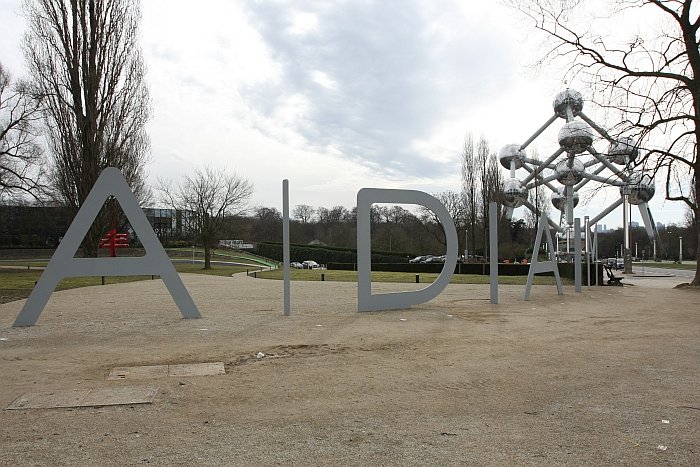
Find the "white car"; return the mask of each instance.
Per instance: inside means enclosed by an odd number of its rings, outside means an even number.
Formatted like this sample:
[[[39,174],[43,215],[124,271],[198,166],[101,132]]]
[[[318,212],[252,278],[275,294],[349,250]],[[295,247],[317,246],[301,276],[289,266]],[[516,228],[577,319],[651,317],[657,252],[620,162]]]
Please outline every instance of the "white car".
[[[420,263],[427,259],[430,256],[426,255],[421,255],[423,256],[418,256],[414,258],[409,260],[409,263]]]
[[[316,262],[312,260],[307,260],[302,263],[302,268],[305,269],[315,269],[320,268],[320,265]]]
[[[302,263],[298,262],[291,262],[290,264],[290,268],[300,269],[304,268],[303,267]]]

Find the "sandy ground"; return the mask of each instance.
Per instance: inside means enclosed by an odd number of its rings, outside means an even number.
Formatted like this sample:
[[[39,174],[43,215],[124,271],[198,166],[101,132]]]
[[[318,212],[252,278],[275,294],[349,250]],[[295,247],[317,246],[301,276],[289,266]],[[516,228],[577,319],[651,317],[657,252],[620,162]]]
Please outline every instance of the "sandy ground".
[[[4,409],[20,395],[30,392],[152,384],[160,387],[153,404],[52,409],[0,410],[0,465],[134,465],[138,464],[265,465],[461,465],[599,465],[700,464],[700,291],[672,289],[679,279],[629,278],[625,287],[598,287],[576,294],[571,286],[559,297],[554,287],[536,286],[529,302],[522,301],[523,286],[500,286],[500,305],[490,305],[487,286],[450,285],[437,299],[409,310],[374,313],[356,313],[356,284],[324,282],[292,283],[292,317],[282,316],[282,283],[238,276],[232,278],[188,275],[182,276],[204,318],[184,321],[160,280],[55,292],[35,327],[11,328],[23,301],[0,305],[0,409]],[[111,381],[105,378],[113,367],[225,361],[226,375]],[[374,291],[405,290],[409,285],[377,284]]]

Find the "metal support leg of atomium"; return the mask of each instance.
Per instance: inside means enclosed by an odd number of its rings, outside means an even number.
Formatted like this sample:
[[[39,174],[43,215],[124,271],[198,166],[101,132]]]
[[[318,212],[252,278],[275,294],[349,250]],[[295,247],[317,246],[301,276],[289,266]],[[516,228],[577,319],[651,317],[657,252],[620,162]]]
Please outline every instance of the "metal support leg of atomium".
[[[556,230],[558,238],[566,237],[566,254],[560,257],[571,260],[570,242],[574,221],[574,209],[579,201],[579,190],[590,182],[620,187],[620,197],[588,222],[592,227],[619,206],[628,203],[638,206],[647,233],[651,240],[658,238],[658,233],[647,203],[654,196],[655,188],[651,175],[635,171],[633,164],[639,153],[638,145],[632,138],[626,137],[615,139],[583,113],[584,101],[580,93],[570,88],[556,95],[553,103],[554,115],[528,139],[522,144],[508,144],[501,149],[499,155],[501,164],[510,171],[510,177],[505,180],[501,188],[502,202],[507,207],[506,214],[511,217],[514,209],[523,206],[538,215],[536,208],[528,199],[528,191],[541,186],[552,191],[551,202],[561,214],[558,223],[548,218],[549,225]],[[527,157],[524,150],[559,117],[566,121],[558,134],[559,148],[543,162]],[[601,153],[594,148],[594,131],[610,143],[606,153]],[[528,174],[522,179],[515,177],[518,169],[524,169]],[[625,217],[624,224],[627,238],[627,228],[629,219]],[[556,186],[553,182],[557,182],[562,186]]]

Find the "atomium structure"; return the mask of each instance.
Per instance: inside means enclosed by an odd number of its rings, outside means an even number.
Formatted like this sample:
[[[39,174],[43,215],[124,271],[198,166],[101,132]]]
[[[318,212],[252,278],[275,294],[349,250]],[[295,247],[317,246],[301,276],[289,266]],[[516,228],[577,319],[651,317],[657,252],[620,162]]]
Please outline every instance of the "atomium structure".
[[[569,239],[573,233],[574,209],[579,201],[579,190],[590,182],[598,182],[604,185],[620,187],[620,197],[594,217],[589,220],[589,225],[594,225],[622,204],[626,240],[628,236],[629,204],[638,206],[647,233],[652,240],[659,236],[647,203],[651,200],[655,192],[654,182],[651,176],[635,170],[633,164],[639,154],[637,142],[629,137],[614,138],[583,113],[584,101],[580,93],[572,89],[568,89],[556,95],[553,103],[554,115],[528,139],[522,144],[507,144],[499,152],[500,164],[511,172],[501,187],[501,197],[507,209],[506,214],[510,219],[514,209],[523,206],[538,215],[536,208],[528,199],[529,191],[542,185],[552,192],[551,203],[560,213],[559,223],[548,218],[549,225],[556,230],[559,238],[566,238],[568,251]],[[537,137],[558,119],[566,120],[558,134],[559,148],[543,162],[529,158],[523,152]],[[598,152],[593,145],[597,134],[609,143],[606,152]],[[522,170],[528,173],[522,178],[518,178],[515,173]]]

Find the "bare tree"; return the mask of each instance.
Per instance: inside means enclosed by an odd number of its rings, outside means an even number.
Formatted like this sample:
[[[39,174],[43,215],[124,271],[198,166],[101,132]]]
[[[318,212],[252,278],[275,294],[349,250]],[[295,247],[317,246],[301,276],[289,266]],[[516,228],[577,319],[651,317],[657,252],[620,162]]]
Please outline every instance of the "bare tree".
[[[24,9],[28,24],[23,46],[28,66],[36,93],[42,97],[50,150],[53,160],[53,182],[58,198],[68,206],[80,207],[103,169],[110,166],[120,169],[136,196],[143,202],[149,195],[144,170],[149,150],[149,139],[145,131],[145,125],[149,117],[149,97],[145,76],[146,71],[139,44],[140,5],[138,0],[25,0]],[[102,211],[83,243],[84,254],[96,256],[97,242],[104,231],[117,221],[118,210],[112,205]]]
[[[500,239],[502,233],[508,231],[511,223],[505,216],[506,209],[501,198],[501,190],[504,180],[503,173],[496,153],[490,153],[486,173],[486,180],[487,194],[486,198],[488,203],[492,202],[496,202],[497,209],[498,235]],[[487,216],[484,221],[484,228],[487,233],[490,224]],[[489,237],[485,234],[485,246]]]
[[[295,206],[292,213],[293,217],[299,220],[304,224],[307,224],[313,217],[315,210],[312,206],[305,204],[301,204]]]
[[[388,209],[387,215],[388,213],[387,222],[389,223],[396,224],[394,225],[404,224],[416,218],[410,211],[398,205],[395,205]]]
[[[324,207],[320,207],[316,209],[316,214],[318,221],[318,223],[323,224],[329,224],[330,222],[330,210]]]
[[[539,63],[567,63],[568,75],[580,81],[590,89],[595,102],[615,116],[620,123],[613,129],[613,133],[635,137],[643,150],[634,165],[665,175],[666,199],[684,202],[694,214],[694,222],[698,223],[698,200],[691,197],[692,189],[700,190],[698,147],[700,140],[700,53],[699,45],[700,9],[694,0],[618,0],[609,2],[610,11],[605,16],[598,11],[587,20],[586,2],[567,0],[509,0],[512,5],[532,20],[535,28],[544,33],[548,44]],[[646,14],[657,20],[656,27],[634,28],[626,38],[615,34],[623,28],[610,27],[615,24],[624,24],[624,17]],[[696,274],[692,284],[700,287],[700,256],[698,256]],[[597,22],[606,30],[605,35],[595,32]],[[597,2],[595,8],[599,9],[602,4]]]
[[[204,269],[211,269],[211,249],[216,246],[228,218],[239,215],[244,212],[246,206],[253,192],[253,184],[245,178],[236,174],[229,174],[222,170],[214,170],[206,166],[203,170],[197,170],[190,176],[185,176],[183,181],[173,186],[170,181],[159,180],[158,188],[163,202],[173,209],[179,209],[185,211],[190,219],[197,240],[205,248],[205,260]]]
[[[279,210],[273,207],[258,206],[254,210],[254,216],[256,219],[254,234],[255,238],[259,241],[282,241],[282,229],[283,215]]]
[[[488,202],[498,202],[500,206],[500,209],[504,209],[500,199],[501,193],[501,189],[504,179],[500,164],[496,153],[491,153],[489,156],[485,179],[486,178],[487,195],[486,198]]]
[[[278,209],[273,207],[257,206],[254,210],[254,214],[257,219],[264,222],[269,222],[267,221],[276,222],[282,222],[282,214]]]
[[[37,142],[38,132],[38,122],[41,118],[40,109],[40,100],[35,98],[30,92],[26,83],[19,82],[13,83],[10,75],[0,62],[0,199],[28,193],[37,199],[43,192],[45,188],[43,151]]]
[[[697,219],[697,214],[688,208],[685,213],[685,218],[687,230],[686,236],[687,235],[699,241],[693,242],[688,242],[691,249],[692,247],[691,254],[700,255],[700,236],[697,231],[700,227],[700,223]],[[690,197],[693,201],[697,203],[697,194],[693,184],[693,189],[691,190]]]
[[[488,230],[487,232],[488,218],[489,188],[488,165],[488,161],[490,153],[490,144],[483,134],[481,135],[477,145],[477,151],[475,167],[475,172],[480,190],[480,199],[479,204],[481,208],[482,238],[483,254],[486,258],[486,253],[488,241]]]
[[[417,221],[416,216],[406,209],[398,205],[389,206],[385,205],[373,205],[371,210],[376,213],[379,222],[373,225],[372,243],[374,247],[384,249],[390,252],[399,251],[410,244],[409,239],[411,236],[411,223]],[[348,221],[353,223],[357,220],[348,218]]]
[[[533,230],[533,242],[539,226],[540,217],[544,213],[548,218],[550,214],[550,200],[549,200],[544,186],[538,184],[528,192],[528,200],[536,210],[533,212],[527,209],[525,219],[527,226]],[[536,162],[535,165],[539,165],[541,162],[537,150],[533,148],[530,154],[530,158]]]
[[[477,172],[476,161],[474,151],[474,143],[472,134],[468,133],[465,139],[462,152],[462,193],[465,201],[464,210],[464,221],[469,234],[470,245],[465,246],[465,250],[471,249],[473,253],[476,240],[476,227],[478,219],[479,209],[479,189],[477,185]]]
[[[462,193],[449,190],[432,195],[441,202],[453,220],[456,227],[464,225],[465,202]],[[435,237],[441,245],[446,245],[446,241],[442,224],[436,214],[426,207],[420,205],[419,210],[425,226],[429,233]]]

